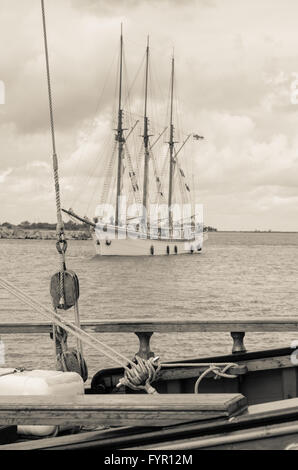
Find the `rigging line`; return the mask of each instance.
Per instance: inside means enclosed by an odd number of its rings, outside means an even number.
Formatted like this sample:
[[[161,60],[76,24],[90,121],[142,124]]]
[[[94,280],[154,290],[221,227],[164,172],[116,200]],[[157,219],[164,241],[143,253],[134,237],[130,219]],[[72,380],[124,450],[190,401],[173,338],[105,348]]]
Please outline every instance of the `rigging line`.
[[[42,314],[47,318],[50,318],[51,321],[55,321],[52,317],[58,317],[55,319],[61,318],[61,327],[64,328],[64,325],[68,323],[70,327],[76,325],[66,321],[64,319],[54,312],[30,298],[27,298],[23,292],[15,286],[8,282],[3,279],[0,279],[0,286],[9,292],[17,298],[28,305],[33,309],[41,313],[40,310],[43,310]],[[75,334],[72,330],[71,333]]]
[[[150,59],[148,70],[148,90],[149,102],[151,107],[150,114],[150,122],[153,133],[154,135],[157,131],[157,127],[160,126],[159,121],[157,118],[158,113],[157,112],[156,107],[157,109],[156,100],[156,94],[154,88],[153,80],[151,70],[151,61]]]
[[[171,99],[171,75],[170,73],[170,78],[168,88],[167,106],[166,113],[166,119],[168,122],[170,115]]]
[[[156,161],[155,156],[151,149],[150,148],[150,152],[152,163],[153,171],[154,173],[157,190],[157,192],[162,198],[164,194],[164,193],[162,185],[157,166],[157,162]]]
[[[180,171],[178,171],[178,177],[179,181],[180,189],[182,200],[183,203],[188,203],[189,201],[190,195],[190,191],[187,190],[186,185],[189,187],[188,183],[186,183],[183,179],[182,175],[181,175]],[[179,170],[179,168],[177,169]]]
[[[102,153],[104,155],[103,156],[102,160],[98,158],[95,159],[90,161],[90,164],[88,170],[85,175],[84,179],[84,183],[83,185],[85,190],[87,188],[90,181],[94,174],[94,173],[98,167],[99,164],[103,164],[108,157],[109,153],[108,155],[107,149],[109,149],[112,141],[112,137],[111,135],[107,135],[99,151],[97,151],[97,155]],[[80,193],[81,195],[82,193],[82,189]],[[76,199],[77,200],[78,196]]]
[[[116,49],[115,51],[106,76],[103,87],[98,99],[94,115],[96,116],[99,110],[100,105],[108,82],[115,59],[116,55]],[[84,138],[84,146],[89,139],[92,131],[95,127],[96,121],[95,117],[90,123],[86,132],[86,134]],[[85,152],[80,152],[80,154],[75,166],[71,182],[71,187],[74,183],[75,175],[77,172],[79,165],[81,161],[82,155]]]
[[[111,179],[111,184],[108,188],[106,199],[107,200],[103,202],[109,203],[107,202],[111,203],[115,198],[116,186],[116,178],[117,180],[116,174],[114,174]],[[115,168],[116,160],[115,161],[115,165],[114,163],[113,169]]]
[[[89,212],[90,207],[93,202],[95,194],[97,190],[97,184],[95,184],[90,199],[86,208],[85,212],[86,216]],[[97,179],[95,179],[95,183],[97,183]]]
[[[128,147],[125,143],[125,155],[127,156],[127,160],[129,169],[129,175],[133,191],[133,193],[135,200],[138,204],[141,204],[140,193],[139,186],[134,169],[133,168],[131,157],[130,153],[128,149]]]
[[[46,20],[44,0],[41,0],[41,6],[43,30],[45,55],[46,69],[48,96],[52,145],[52,159],[56,206],[56,215],[57,219],[56,232],[56,236],[57,240],[56,247],[59,254],[60,273],[59,286],[60,295],[59,304],[63,307],[65,303],[64,284],[65,260],[65,255],[67,244],[65,237],[63,218],[62,219],[60,188],[59,181],[58,159],[56,151],[55,133],[54,120],[53,103],[51,85],[50,71],[47,36]]]
[[[93,183],[95,186],[94,192],[95,191],[97,186],[96,185],[98,181],[98,178],[95,173],[96,173],[97,170],[101,163],[99,159],[96,159],[95,164],[93,168],[92,174],[89,175],[88,180],[84,186],[84,190],[82,191],[81,192],[81,196],[83,192],[89,189],[89,186],[93,186],[92,185],[91,179],[93,178]],[[89,198],[89,202],[87,199],[87,205],[85,205],[85,212],[86,214],[88,210],[91,202],[90,199],[90,195]]]
[[[126,57],[124,53],[123,55],[123,60],[124,72],[126,79],[125,83],[124,83],[126,95],[125,98],[125,104],[129,112],[125,112],[125,116],[130,119],[128,119],[128,127],[132,127],[132,123],[131,116],[132,116],[130,98],[130,92],[129,92],[127,83],[128,81],[128,73],[127,68]],[[136,149],[136,143],[135,136],[133,133],[132,137],[134,153],[135,153]]]
[[[138,175],[138,179],[143,167],[143,142],[141,142],[139,147],[139,151],[137,152],[136,161]]]
[[[160,83],[157,79],[156,68],[154,60],[154,56],[151,58],[149,72],[150,77],[150,81],[152,89],[152,90],[158,101],[160,101],[164,96],[164,92],[161,88]],[[163,125],[164,127],[164,123],[166,120],[166,116],[164,116],[164,120]],[[158,92],[156,92],[156,90],[158,87]],[[158,96],[160,97],[158,100]]]
[[[165,133],[168,128],[169,127],[165,127],[163,130],[158,136],[155,140],[150,146],[150,150],[152,150],[155,145],[160,139],[164,133]]]
[[[97,168],[99,163],[103,163],[99,160],[97,159],[96,158],[94,162],[92,159],[89,163],[89,166],[88,171],[86,171],[83,177],[83,181],[81,186],[80,184],[81,189],[74,195],[71,206],[75,205],[77,201],[87,189],[92,176],[94,172]],[[104,152],[103,152],[106,158],[106,147],[108,147],[112,140],[112,138],[109,134],[105,139],[102,145]]]
[[[137,120],[132,127],[129,132],[125,139],[126,141],[126,143],[129,137],[132,133],[136,127],[139,122],[139,120]]]
[[[164,128],[165,126],[164,122],[161,122],[161,120],[155,119],[151,114],[150,119],[150,123],[156,127],[159,128]],[[130,115],[135,118],[139,118],[143,119],[144,117],[144,116],[140,111],[139,113],[135,111],[128,111],[126,110],[125,114],[128,115]]]
[[[128,96],[130,96],[133,88],[138,77],[143,66],[144,61],[146,56],[146,53],[144,53],[144,54],[138,69],[133,80],[133,81],[129,87],[128,85]]]
[[[138,182],[142,179],[140,179],[140,174],[142,169],[142,165],[143,147],[143,142],[141,142],[138,152],[138,145],[139,141],[135,143],[134,153],[135,155],[134,161],[135,167],[136,178]]]
[[[182,176],[179,170],[178,173],[178,182],[180,190],[180,192],[182,203],[185,203],[186,199],[185,200],[184,194],[185,190],[184,183],[182,180]]]
[[[53,153],[52,157],[53,161],[53,168],[55,184],[56,203],[57,219],[57,234],[59,230],[59,232],[63,234],[63,221],[61,211],[60,189],[59,185],[58,172],[58,161],[56,151],[55,131],[54,122],[53,103],[51,85],[48,48],[45,12],[44,0],[41,0],[42,17],[43,27],[44,43],[46,63],[46,70],[48,90],[49,109],[50,117],[51,136],[52,142],[52,149]]]
[[[113,150],[110,157],[106,171],[106,173],[102,190],[102,193],[100,198],[100,202],[102,205],[105,201],[108,192],[109,184],[112,178],[113,172],[113,167],[114,169],[116,159],[114,158],[117,148],[117,141],[116,143],[115,141]]]
[[[57,313],[49,308],[45,306],[38,301],[32,298],[20,289],[7,280],[0,278],[0,285],[9,292],[30,306],[35,310],[54,321],[58,323],[58,321],[60,326],[71,333],[75,335],[77,334],[80,335],[82,340],[89,343],[88,344],[97,349],[100,347],[95,345],[94,343],[109,350],[114,354],[130,364],[135,365],[132,361],[124,356],[116,350],[99,340],[82,329],[73,323],[63,318]],[[123,367],[127,368],[127,366],[122,364],[119,359],[109,355],[108,357],[112,359]],[[109,354],[104,350],[100,351],[105,355]]]
[[[112,108],[112,127],[114,131],[117,127],[118,123],[118,115],[119,107],[118,94],[120,78],[120,71],[121,51],[118,56],[117,66],[116,75],[116,79],[114,85],[114,92],[113,94],[114,98]]]

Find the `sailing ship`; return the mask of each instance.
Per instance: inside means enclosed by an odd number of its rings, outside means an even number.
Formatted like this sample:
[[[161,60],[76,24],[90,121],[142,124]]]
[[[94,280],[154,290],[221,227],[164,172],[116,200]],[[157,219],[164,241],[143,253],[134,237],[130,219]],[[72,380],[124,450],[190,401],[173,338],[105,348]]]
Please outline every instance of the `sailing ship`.
[[[203,235],[202,210],[201,205],[189,204],[190,212],[184,217],[187,198],[187,194],[191,192],[190,185],[185,181],[186,176],[177,157],[191,137],[196,140],[204,139],[197,134],[188,134],[178,149],[176,146],[174,120],[174,96],[175,62],[173,55],[171,62],[169,125],[159,135],[155,142],[151,144],[149,127],[148,104],[149,59],[149,38],[147,38],[145,73],[144,108],[143,123],[143,169],[142,185],[127,146],[128,136],[134,131],[135,125],[125,136],[124,120],[123,97],[123,37],[121,25],[120,46],[118,105],[117,125],[115,138],[117,150],[112,153],[117,161],[117,171],[115,189],[112,193],[115,203],[112,217],[105,218],[105,214],[101,214],[92,221],[87,217],[81,217],[71,209],[67,210],[63,209],[71,218],[77,219],[91,226],[97,254],[102,255],[123,255],[127,256],[150,255],[175,255],[189,253],[200,253],[203,246]],[[157,142],[169,128],[166,160],[168,171],[168,181],[163,181],[158,172],[152,149]],[[126,203],[126,196],[123,192],[123,181],[126,171],[131,187],[135,205],[142,209],[130,218],[126,216],[127,208],[124,209],[124,217],[121,209]],[[153,168],[152,172],[157,188],[158,200],[167,208],[163,218],[158,213],[157,205],[150,205],[150,173],[149,168],[151,159]],[[185,205],[180,204],[179,215],[175,211],[176,204],[174,200],[175,178]],[[104,191],[112,185],[110,169],[114,162],[109,162],[104,187]],[[163,204],[165,200],[164,186],[168,189],[167,204]],[[200,213],[191,213],[194,207],[200,207]],[[106,203],[103,195],[101,201],[104,208]]]

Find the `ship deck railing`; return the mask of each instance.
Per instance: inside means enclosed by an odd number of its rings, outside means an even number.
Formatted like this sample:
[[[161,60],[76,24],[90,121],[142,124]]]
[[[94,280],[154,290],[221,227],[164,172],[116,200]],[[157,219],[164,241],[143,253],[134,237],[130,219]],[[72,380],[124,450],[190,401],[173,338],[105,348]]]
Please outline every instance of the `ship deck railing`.
[[[232,338],[232,354],[245,353],[244,337],[246,333],[257,332],[277,332],[281,333],[290,332],[298,332],[298,319],[288,318],[270,318],[263,320],[251,318],[247,320],[227,319],[201,320],[195,319],[169,319],[155,320],[139,319],[89,320],[81,322],[81,328],[89,333],[133,333],[137,335],[139,340],[139,350],[137,354],[146,359],[153,355],[150,345],[151,336],[155,333],[169,334],[174,333],[190,333],[201,332],[207,333],[222,332],[229,332]],[[51,332],[53,326],[51,322],[0,322],[0,335],[21,334],[42,334]]]

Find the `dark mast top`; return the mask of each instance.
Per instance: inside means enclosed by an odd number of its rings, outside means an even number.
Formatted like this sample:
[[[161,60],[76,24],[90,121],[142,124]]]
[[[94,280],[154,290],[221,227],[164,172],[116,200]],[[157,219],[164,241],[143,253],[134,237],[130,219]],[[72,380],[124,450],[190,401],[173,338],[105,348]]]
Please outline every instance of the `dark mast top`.
[[[148,81],[149,59],[149,36],[147,37],[146,60],[145,83],[145,92],[144,115],[144,132],[143,136],[144,144],[144,167],[143,190],[143,209],[144,207],[143,222],[146,227],[147,218],[148,200],[148,187],[149,179],[148,170],[150,154],[149,153],[149,145],[148,122],[147,110],[148,90]]]
[[[119,82],[119,94],[118,117],[118,123],[116,136],[116,140],[118,143],[118,156],[117,179],[116,202],[115,224],[117,228],[119,221],[119,197],[121,194],[122,178],[123,164],[122,159],[123,161],[123,152],[125,140],[123,133],[123,121],[122,98],[122,79],[123,57],[123,45],[122,24],[121,24],[120,47],[120,59]]]
[[[169,149],[170,156],[169,169],[169,182],[168,203],[168,207],[169,229],[171,234],[173,230],[173,216],[171,207],[172,203],[173,185],[174,161],[174,136],[173,113],[173,101],[174,79],[174,57],[172,57],[171,83],[170,109],[170,128]]]

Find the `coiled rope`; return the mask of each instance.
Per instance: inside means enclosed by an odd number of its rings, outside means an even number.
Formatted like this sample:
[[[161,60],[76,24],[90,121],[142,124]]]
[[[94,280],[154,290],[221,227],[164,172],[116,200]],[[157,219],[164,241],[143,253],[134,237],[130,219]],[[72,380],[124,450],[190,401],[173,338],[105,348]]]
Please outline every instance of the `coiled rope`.
[[[163,365],[157,362],[159,358],[157,357],[146,360],[136,355],[135,359],[137,367],[132,368],[125,371],[124,377],[120,379],[117,385],[117,389],[118,388],[123,385],[128,387],[134,390],[145,390],[149,394],[157,394],[158,392],[150,384],[155,381],[162,366]]]

